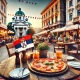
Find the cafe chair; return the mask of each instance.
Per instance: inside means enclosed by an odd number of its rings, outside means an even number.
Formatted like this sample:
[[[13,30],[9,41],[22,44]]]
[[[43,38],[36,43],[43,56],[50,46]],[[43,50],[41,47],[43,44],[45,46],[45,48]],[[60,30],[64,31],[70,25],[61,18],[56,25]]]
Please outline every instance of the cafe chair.
[[[14,55],[15,55],[15,48],[13,44],[14,43],[9,43],[7,44],[6,45],[7,50],[8,54],[9,58],[10,57]]]
[[[78,58],[80,54],[80,42],[76,42],[76,46],[77,44],[76,50],[69,50],[68,53],[71,54],[75,54],[76,58]]]

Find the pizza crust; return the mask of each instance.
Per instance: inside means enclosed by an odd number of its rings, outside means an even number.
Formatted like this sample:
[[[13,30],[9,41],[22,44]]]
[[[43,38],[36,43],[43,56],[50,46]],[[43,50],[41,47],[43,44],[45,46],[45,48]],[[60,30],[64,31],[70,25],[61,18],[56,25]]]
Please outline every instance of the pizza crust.
[[[31,68],[37,71],[48,73],[52,73],[59,72],[63,71],[66,67],[67,66],[63,61],[55,59],[46,58],[42,58],[40,59],[36,59],[32,61],[30,65],[31,65]]]

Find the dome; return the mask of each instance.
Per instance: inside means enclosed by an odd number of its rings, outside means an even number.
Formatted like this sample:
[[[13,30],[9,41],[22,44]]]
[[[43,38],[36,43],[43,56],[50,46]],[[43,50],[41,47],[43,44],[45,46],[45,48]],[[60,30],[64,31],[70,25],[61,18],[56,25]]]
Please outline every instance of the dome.
[[[25,16],[24,12],[20,10],[22,9],[20,8],[19,7],[19,12],[18,10],[15,14],[15,16]]]

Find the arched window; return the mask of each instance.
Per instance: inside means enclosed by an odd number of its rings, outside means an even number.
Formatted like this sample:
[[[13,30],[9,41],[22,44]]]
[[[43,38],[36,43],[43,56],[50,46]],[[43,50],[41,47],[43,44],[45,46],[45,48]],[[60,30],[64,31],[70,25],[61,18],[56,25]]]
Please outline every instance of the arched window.
[[[17,20],[17,17],[16,18]]]
[[[17,30],[17,27],[14,29]]]
[[[21,20],[21,17],[19,17],[19,20]]]
[[[23,29],[26,30],[26,27]]]

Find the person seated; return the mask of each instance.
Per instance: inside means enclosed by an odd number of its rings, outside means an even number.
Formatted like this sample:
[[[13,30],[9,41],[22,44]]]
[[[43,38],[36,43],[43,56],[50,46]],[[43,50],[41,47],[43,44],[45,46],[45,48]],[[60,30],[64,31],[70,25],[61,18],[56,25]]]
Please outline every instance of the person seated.
[[[74,40],[73,35],[72,37],[70,34],[69,38],[69,42],[75,41]]]
[[[73,44],[69,44],[68,46],[70,50],[74,50],[78,48],[77,47],[74,43],[74,46]],[[70,42],[74,41],[73,35],[72,37],[70,34],[69,41]]]
[[[59,42],[63,42],[64,38],[63,38],[62,34],[61,34],[58,39]]]

